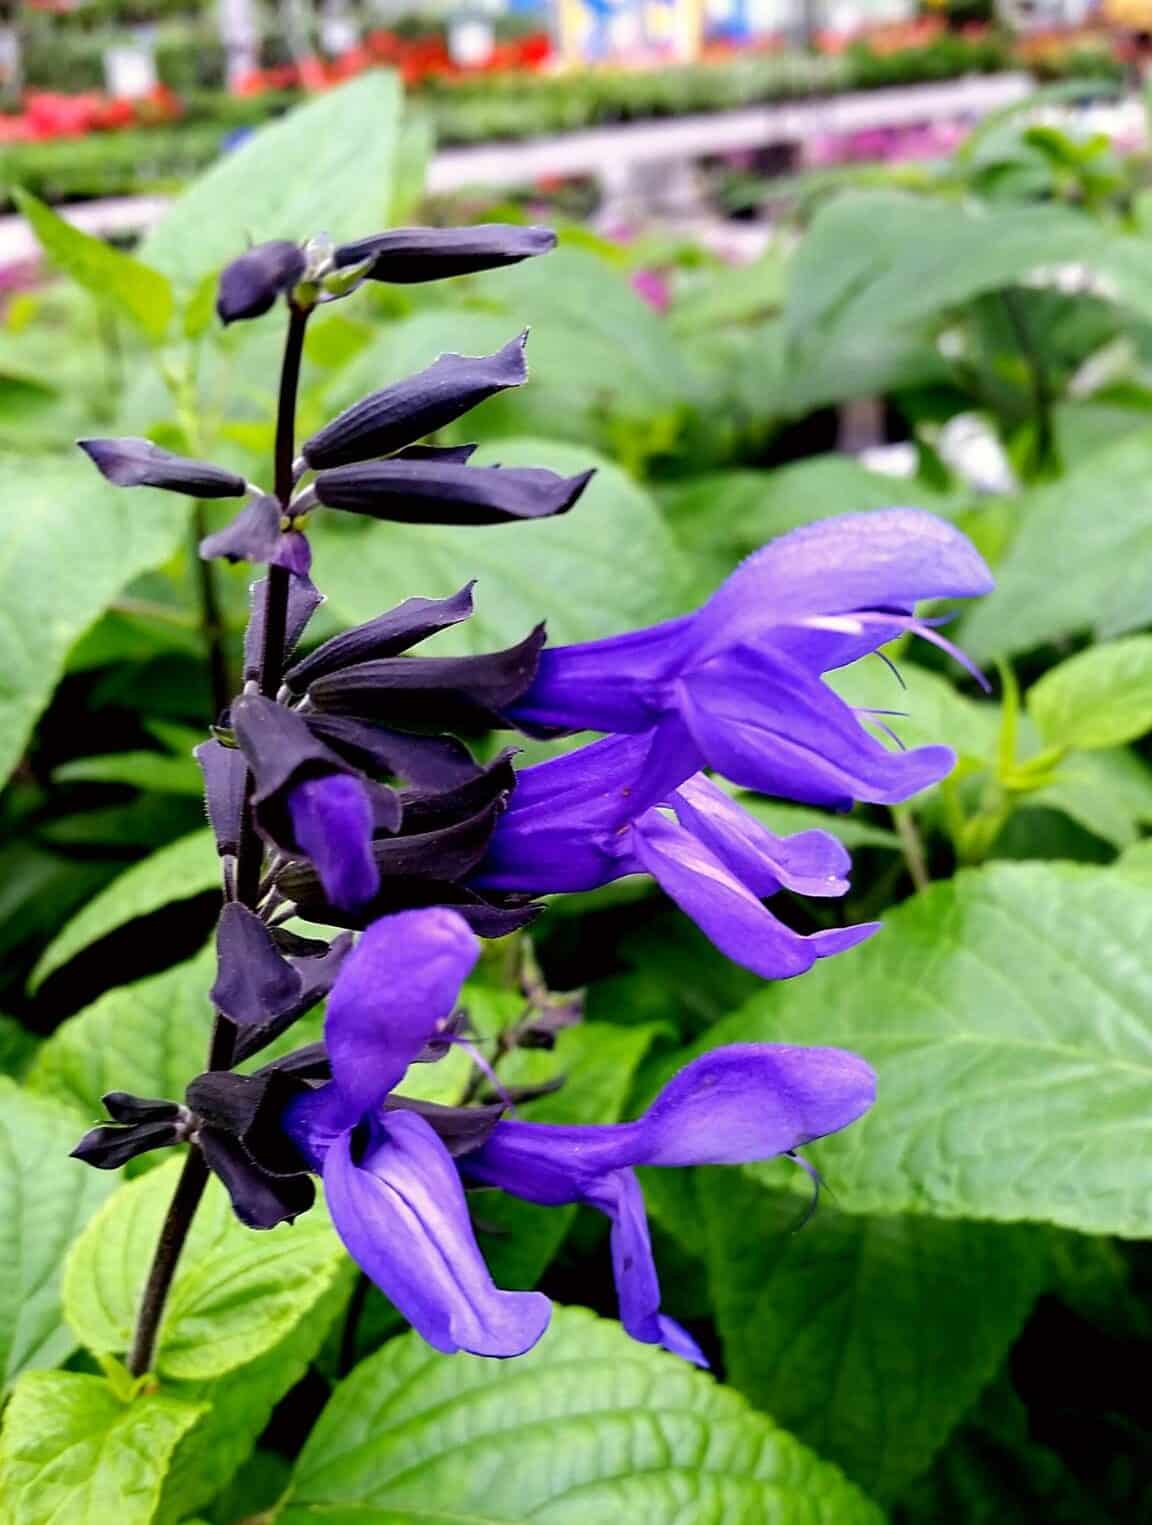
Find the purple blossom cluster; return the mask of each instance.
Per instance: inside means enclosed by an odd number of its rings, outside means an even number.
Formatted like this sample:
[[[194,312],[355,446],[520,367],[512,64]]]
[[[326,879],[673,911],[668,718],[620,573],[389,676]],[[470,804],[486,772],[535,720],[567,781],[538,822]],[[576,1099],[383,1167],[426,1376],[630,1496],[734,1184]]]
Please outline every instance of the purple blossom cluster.
[[[109,480],[243,502],[232,522],[203,540],[203,556],[264,563],[245,642],[245,684],[198,753],[225,883],[212,1002],[230,1041],[179,1103],[112,1094],[108,1121],[88,1133],[76,1152],[105,1169],[154,1147],[187,1142],[222,1180],[243,1223],[269,1229],[311,1207],[320,1175],[334,1226],[360,1266],[436,1349],[510,1357],[531,1348],[549,1322],[546,1297],[494,1286],[474,1235],[468,1193],[492,1187],[541,1205],[584,1203],[607,1215],[622,1322],[634,1338],[704,1361],[692,1337],[664,1315],[636,1167],[766,1161],[851,1124],[873,1103],[875,1078],[862,1058],[835,1049],[766,1044],[720,1047],[675,1074],[640,1118],[619,1125],[561,1126],[518,1120],[504,1100],[437,1106],[404,1095],[409,1066],[439,1060],[459,1038],[462,989],[484,939],[517,932],[541,913],[541,896],[592,889],[631,874],[648,874],[726,955],[766,978],[789,978],[871,936],[875,925],[839,926],[802,936],[765,904],[780,891],[834,898],[848,890],[849,855],[822,830],[773,835],[713,777],[781,798],[843,811],[857,801],[896,803],[944,777],[954,760],[944,746],[892,751],[824,681],[825,675],[909,632],[946,644],[915,612],[920,600],[977,596],[992,586],[986,566],[963,534],[931,514],[903,508],[840,516],[790,533],[749,557],[696,612],[591,644],[548,646],[543,623],[507,649],[461,656],[415,654],[422,642],[472,616],[473,584],[445,597],[418,597],[300,653],[321,595],[309,581],[311,520],[324,509],[397,522],[460,525],[514,523],[568,512],[591,476],[472,464],[472,449],[425,442],[492,395],[525,382],[525,334],[486,357],[443,355],[423,372],[371,394],[278,461],[273,490],[139,439],[87,440],[82,446]],[[224,321],[257,317],[283,296],[299,332],[310,308],[367,280],[425,281],[508,264],[552,247],[545,229],[398,230],[335,249],[276,242],[247,252],[222,274],[218,307]],[[590,731],[600,738],[523,769],[511,747],[479,761],[466,740],[502,730],[544,739]],[[235,1071],[327,997],[324,1038],[248,1074]],[[331,941],[291,930],[294,918],[342,930]]]

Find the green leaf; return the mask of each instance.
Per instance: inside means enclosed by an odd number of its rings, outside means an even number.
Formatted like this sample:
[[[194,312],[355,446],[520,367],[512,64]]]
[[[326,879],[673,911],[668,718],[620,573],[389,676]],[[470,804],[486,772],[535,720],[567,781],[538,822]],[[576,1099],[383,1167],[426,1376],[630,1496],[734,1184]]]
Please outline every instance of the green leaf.
[[[220,869],[212,834],[199,830],[165,846],[120,874],[69,922],[43,953],[30,980],[33,989],[83,950],[123,926],[176,901],[188,899],[219,887]]]
[[[1125,848],[1136,841],[1142,825],[1152,824],[1152,770],[1142,758],[1126,747],[1103,751],[1072,754],[1061,763],[1052,782],[1028,797],[1028,803],[1060,809],[1090,832],[1119,848]]]
[[[698,554],[714,554],[718,549],[733,560],[745,556],[775,537],[822,518],[896,504],[927,507],[937,512],[947,511],[949,501],[916,483],[868,469],[844,454],[817,455],[770,471],[741,470],[704,474],[666,488],[662,496],[673,528],[689,549]]]
[[[180,756],[169,756],[156,751],[138,750],[82,757],[71,760],[54,770],[53,779],[57,783],[90,782],[124,785],[151,793],[201,796],[203,789],[203,778],[193,758]]]
[[[103,484],[77,451],[76,459],[7,457],[0,463],[9,488],[0,533],[0,586],[5,614],[0,634],[0,776],[6,778],[19,759],[33,725],[49,699],[73,643],[133,577],[165,560],[184,539],[187,514],[170,496],[142,488],[128,492]]]
[[[327,590],[332,606],[350,621],[363,621],[414,592],[441,596],[457,589],[470,577],[478,577],[475,617],[436,644],[438,650],[486,650],[520,640],[545,616],[552,641],[571,642],[598,638],[659,620],[682,610],[689,597],[688,569],[650,497],[616,467],[581,447],[536,440],[505,440],[480,452],[481,461],[540,466],[570,475],[594,466],[598,472],[572,511],[553,520],[478,528],[370,524],[364,527],[327,524],[316,538],[317,581]]]
[[[33,1034],[13,1018],[0,1015],[0,1073],[16,1077],[23,1073],[36,1050],[37,1041]]]
[[[413,1334],[391,1342],[338,1388],[300,1457],[281,1525],[320,1521],[428,1525],[498,1525],[531,1519],[537,1525],[585,1525],[605,1521],[722,1525],[771,1520],[773,1525],[880,1525],[880,1512],[828,1465],[700,1372],[661,1351],[631,1342],[618,1326],[576,1309],[556,1309],[550,1330],[535,1350],[513,1362],[436,1354]]]
[[[16,187],[11,193],[48,258],[66,275],[102,301],[107,302],[139,328],[152,343],[163,342],[173,314],[174,298],[169,280],[157,270],[74,226],[28,192]]]
[[[72,1373],[30,1373],[15,1388],[6,1414],[0,1445],[0,1485],[5,1519],[13,1525],[58,1525],[62,1522],[116,1521],[116,1525],[149,1525],[155,1514],[167,1465],[178,1443],[204,1410],[165,1395],[151,1394],[124,1404],[102,1378]]]
[[[160,1375],[192,1381],[220,1376],[256,1359],[279,1343],[332,1283],[345,1255],[323,1212],[313,1210],[295,1223],[259,1234],[239,1224],[222,1186],[212,1177],[183,1250],[159,1338],[155,1366]],[[84,1345],[98,1354],[119,1355],[129,1346],[149,1261],[181,1167],[173,1160],[120,1187],[76,1242],[65,1265],[63,1296],[67,1319]]]
[[[212,1500],[228,1483],[247,1458],[269,1422],[276,1404],[302,1379],[327,1336],[332,1323],[347,1300],[352,1282],[352,1263],[345,1260],[332,1281],[281,1342],[255,1360],[220,1378],[199,1382],[165,1382],[164,1390],[187,1402],[211,1402],[211,1410],[178,1446],[167,1480],[155,1525],[174,1525]]]
[[[1047,1235],[1042,1229],[903,1216],[853,1218],[826,1204],[800,1232],[793,1232],[797,1199],[773,1196],[738,1172],[717,1169],[696,1174],[697,1217],[707,1252],[716,1319],[724,1344],[727,1381],[880,1500],[891,1499],[929,1466],[936,1452],[978,1397],[1013,1343],[1045,1281]]]
[[[1136,739],[1152,727],[1152,636],[1139,635],[1088,649],[1048,670],[1028,692],[1028,711],[1048,744],[1084,749],[1099,749],[1117,746]]]
[[[191,185],[141,245],[141,255],[186,290],[252,244],[280,237],[303,241],[321,232],[340,242],[374,232],[386,224],[391,200],[401,95],[394,75],[374,70],[334,91],[328,92],[260,130]]]
[[[67,1358],[76,1343],[63,1321],[59,1304],[60,1264],[71,1241],[115,1186],[115,1178],[68,1157],[84,1128],[83,1118],[51,1101],[27,1094],[6,1078],[0,1080],[0,1258],[7,1269],[0,1281],[0,1374],[6,1384],[25,1368],[52,1366]]]
[[[110,1089],[129,1090],[141,1095],[180,1098],[188,1081],[202,1069],[212,1020],[207,996],[215,969],[214,950],[210,945],[192,960],[137,983],[111,989],[90,1006],[64,1022],[40,1048],[26,1078],[30,1089],[66,1102],[94,1121],[101,1114],[100,1097]]]
[[[1039,268],[1065,261],[1093,264],[1104,242],[1098,221],[1078,213],[1052,207],[974,205],[885,190],[842,193],[819,209],[792,262],[784,319],[796,355],[836,345],[841,334],[880,334],[933,319],[983,292],[1015,284]]]
[[[1130,877],[1105,869],[1050,863],[997,863],[939,884],[895,910],[876,939],[848,955],[824,962],[803,979],[768,990],[709,1033],[704,1047],[743,1041],[821,1042],[857,1051],[877,1068],[880,1101],[863,1120],[811,1149],[844,1210],[861,1213],[919,1212],[941,1217],[1046,1221],[1085,1231],[1139,1237],[1152,1233],[1152,1204],[1142,1182],[1152,1128],[1147,1100],[1152,1079],[1152,969],[1144,953],[1152,936],[1152,898],[1135,892]],[[755,1175],[779,1184],[779,1166],[748,1166]]]
[[[1126,633],[1152,622],[1152,587],[1143,573],[1152,555],[1152,440],[1146,432],[1123,439],[1071,468],[1060,480],[1022,495],[1015,504],[1022,524],[997,572],[997,588],[976,604],[963,625],[962,643],[978,661],[1009,656],[1088,630],[1101,639]]]

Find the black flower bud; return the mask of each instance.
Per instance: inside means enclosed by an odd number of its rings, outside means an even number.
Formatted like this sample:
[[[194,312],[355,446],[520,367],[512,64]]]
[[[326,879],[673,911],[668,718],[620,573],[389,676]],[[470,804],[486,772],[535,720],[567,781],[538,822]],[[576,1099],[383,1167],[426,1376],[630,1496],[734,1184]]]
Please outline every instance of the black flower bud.
[[[344,466],[321,472],[310,489],[316,500],[329,507],[396,522],[474,526],[550,517],[567,511],[577,502],[594,473],[590,471],[569,478],[538,468],[477,467],[433,461],[391,459]]]
[[[485,224],[456,228],[409,228],[395,229],[337,247],[333,258],[338,269],[371,261],[364,278],[400,284],[433,281],[510,265],[551,251],[557,242],[553,230],[537,226]]]
[[[148,439],[136,437],[115,438],[84,439],[77,442],[108,481],[120,486],[144,486],[174,491],[205,499],[243,497],[248,490],[243,477],[226,469],[175,454],[158,446]]]
[[[102,1098],[105,1109],[114,1122],[99,1125],[88,1131],[71,1152],[73,1156],[98,1169],[117,1169],[140,1154],[180,1142],[188,1137],[191,1119],[187,1110],[178,1103],[162,1099],[143,1098],[124,1092],[110,1092]]]
[[[217,291],[216,312],[224,325],[238,320],[255,318],[269,311],[279,295],[292,289],[302,278],[306,265],[306,253],[296,244],[287,240],[274,240],[256,246],[234,260],[222,270]]]
[[[528,378],[524,357],[526,331],[492,355],[477,358],[445,353],[423,371],[376,392],[344,411],[302,446],[302,456],[309,467],[316,469],[335,467],[393,453],[442,428],[498,392],[521,385]]]

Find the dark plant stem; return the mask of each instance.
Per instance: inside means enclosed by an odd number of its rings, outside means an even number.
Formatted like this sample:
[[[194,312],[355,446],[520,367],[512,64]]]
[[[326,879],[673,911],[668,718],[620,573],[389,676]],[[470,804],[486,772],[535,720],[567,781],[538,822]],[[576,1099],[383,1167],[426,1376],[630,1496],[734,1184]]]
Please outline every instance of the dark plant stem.
[[[1028,369],[1036,442],[1035,457],[1038,474],[1044,476],[1057,466],[1053,420],[1053,398],[1045,363],[1033,340],[1033,336],[1016,292],[1006,289],[1000,293],[1003,308],[1017,345]]]
[[[198,554],[199,543],[208,533],[204,504],[196,502],[193,515],[193,541],[192,553],[196,570],[199,598],[200,627],[208,664],[214,722],[229,705],[233,693],[226,646],[226,634],[214,564]]]
[[[137,1378],[151,1369],[158,1333],[179,1260],[210,1175],[202,1154],[193,1141],[163,1223],[143,1293],[127,1369]],[[291,305],[280,379],[275,450],[275,492],[285,510],[291,498],[297,396],[307,312]],[[262,693],[274,699],[282,679],[290,575],[284,568],[267,568],[263,611],[264,619],[259,686]],[[253,909],[257,906],[264,850],[247,807],[236,869],[236,899]],[[236,1029],[229,1020],[215,1013],[208,1060],[208,1069],[230,1070],[235,1056]]]

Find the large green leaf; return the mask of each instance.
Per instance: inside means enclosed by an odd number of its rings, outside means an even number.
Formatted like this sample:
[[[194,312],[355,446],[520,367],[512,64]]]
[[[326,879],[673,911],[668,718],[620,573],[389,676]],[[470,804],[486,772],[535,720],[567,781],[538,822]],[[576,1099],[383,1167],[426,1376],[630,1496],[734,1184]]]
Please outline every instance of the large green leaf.
[[[915,483],[867,469],[849,456],[831,454],[815,456],[771,471],[740,470],[706,474],[666,489],[663,496],[674,530],[695,554],[714,554],[718,549],[732,560],[745,556],[776,536],[819,519],[896,504],[922,506],[940,511],[949,501]]]
[[[83,1130],[83,1118],[52,1101],[29,1095],[7,1079],[0,1079],[0,1258],[7,1269],[0,1279],[0,1377],[5,1384],[26,1368],[52,1366],[65,1359],[77,1343],[62,1321],[59,1300],[60,1265],[68,1246],[113,1187],[116,1179],[68,1157]]]
[[[391,202],[401,100],[395,76],[375,70],[265,126],[201,177],[179,199],[142,244],[140,256],[186,289],[254,243],[276,238],[306,239],[321,232],[341,241],[378,231],[386,223]]]
[[[1152,1232],[1152,1206],[1144,1164],[1152,1138],[1152,1116],[1147,1105],[1152,1069],[1152,901],[1123,872],[1053,863],[999,864],[966,872],[901,906],[869,945],[822,964],[800,980],[767,991],[709,1033],[705,1046],[756,1040],[833,1044],[858,1051],[876,1067],[880,1099],[867,1117],[813,1149],[843,1209],[861,1213],[911,1211],[941,1216],[1002,1220],[1044,1220],[1087,1231],[1142,1237]],[[748,1168],[779,1181],[771,1165]]]
[[[865,190],[833,197],[818,212],[791,265],[784,320],[794,353],[801,355],[835,344],[841,333],[860,335],[915,325],[961,304],[979,294],[1019,282],[1038,268],[1066,261],[1090,263],[1106,241],[1096,220],[1071,211],[1049,207],[980,206],[883,190]]]
[[[171,286],[165,275],[68,222],[41,201],[19,188],[12,194],[49,259],[69,277],[134,323],[154,344],[163,341],[171,319],[174,302]]]
[[[1027,707],[1047,743],[1075,748],[1094,749],[1113,747],[1137,739],[1152,726],[1152,636],[1140,635],[1090,648],[1050,669],[1028,692]]]
[[[277,1345],[333,1282],[346,1257],[322,1210],[309,1212],[296,1223],[258,1234],[238,1223],[223,1187],[212,1177],[183,1250],[160,1332],[155,1364],[159,1374],[192,1382],[223,1375],[252,1361]],[[120,1187],[77,1240],[65,1266],[63,1294],[66,1317],[82,1343],[98,1354],[120,1355],[129,1346],[148,1266],[181,1165],[174,1160]]]
[[[26,1080],[30,1088],[68,1103],[93,1119],[100,1114],[100,1097],[109,1090],[127,1090],[147,1096],[181,1097],[188,1081],[202,1069],[210,1033],[211,1011],[207,996],[214,974],[214,951],[210,946],[192,960],[137,983],[111,989],[90,1006],[67,1020],[39,1049]]]
[[[302,1379],[327,1336],[332,1322],[346,1301],[351,1285],[352,1262],[348,1262],[281,1342],[251,1362],[221,1377],[198,1382],[165,1381],[164,1391],[189,1403],[211,1402],[210,1413],[185,1436],[174,1455],[155,1525],[175,1525],[220,1493],[250,1453],[271,1417],[276,1403]]]
[[[32,728],[62,672],[70,646],[135,575],[165,560],[183,540],[187,513],[172,496],[140,489],[129,492],[102,484],[90,464],[76,452],[76,459],[7,457],[1,465],[9,485],[0,534],[0,586],[5,614],[0,634],[0,776],[6,778],[18,760]]]
[[[698,1172],[695,1225],[702,1226],[718,1327],[723,1338],[728,1382],[878,1498],[890,1499],[922,1471],[993,1375],[1016,1337],[1045,1277],[1047,1233],[1031,1226],[990,1225],[907,1216],[853,1217],[826,1203],[801,1232],[792,1232],[796,1198],[776,1198],[737,1171]]]
[[[1144,573],[1152,554],[1152,437],[1146,433],[1127,437],[1069,470],[1060,480],[1024,494],[1016,504],[1023,523],[998,569],[996,590],[974,606],[963,627],[963,644],[979,660],[1025,652],[1050,641],[1089,630],[1101,638],[1126,633],[1152,621],[1152,587]]]
[[[176,840],[129,868],[83,907],[79,914],[69,921],[41,956],[31,979],[33,988],[83,950],[119,928],[166,905],[204,893],[220,885],[220,867],[211,833],[201,830]]]
[[[597,639],[680,612],[689,596],[688,569],[650,497],[615,466],[578,447],[548,441],[508,440],[487,447],[479,459],[511,465],[537,465],[570,475],[595,465],[597,473],[572,512],[548,521],[477,528],[372,524],[364,526],[326,523],[315,537],[316,579],[328,594],[333,607],[351,621],[366,620],[411,594],[444,595],[477,577],[475,616],[438,644],[439,649],[487,649],[522,639],[535,624],[546,617],[552,641]]]
[[[555,1311],[550,1331],[534,1351],[514,1362],[436,1354],[413,1334],[395,1341],[363,1363],[337,1391],[301,1454],[282,1525],[319,1521],[381,1525],[463,1525],[464,1520],[493,1525],[530,1519],[538,1525],[598,1525],[605,1521],[722,1525],[879,1525],[881,1515],[839,1473],[704,1375],[664,1353],[632,1343],[618,1327],[575,1309]]]
[[[178,1442],[202,1414],[203,1409],[165,1395],[149,1394],[123,1403],[102,1378],[66,1372],[36,1372],[25,1376],[12,1394],[0,1440],[0,1517],[9,1525],[60,1525],[66,1521],[86,1525],[115,1520],[117,1525],[149,1525],[155,1515],[167,1465]]]

